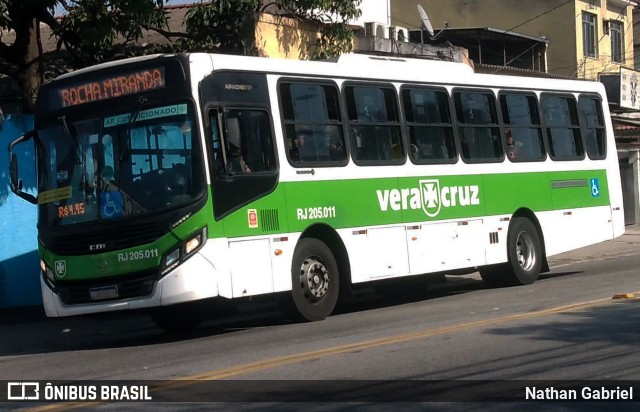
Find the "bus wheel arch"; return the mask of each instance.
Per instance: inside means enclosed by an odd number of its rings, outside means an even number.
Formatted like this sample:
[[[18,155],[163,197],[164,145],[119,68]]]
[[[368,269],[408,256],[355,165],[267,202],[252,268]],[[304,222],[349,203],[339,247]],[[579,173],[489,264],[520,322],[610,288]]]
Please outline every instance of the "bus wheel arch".
[[[549,267],[546,252],[546,244],[543,231],[541,227],[540,223],[537,217],[534,212],[529,209],[525,208],[520,208],[513,214],[512,219],[518,217],[523,217],[528,219],[533,224],[537,231],[539,237],[541,249],[541,259],[542,257],[540,273],[545,273],[550,271]]]
[[[339,297],[344,296],[344,291],[349,289],[349,264],[346,249],[338,234],[331,228],[325,225],[314,225],[306,230],[300,238],[294,252],[291,271],[292,279],[292,285],[291,296],[295,315],[302,320],[311,321],[321,320],[329,316],[336,306]]]
[[[515,285],[525,285],[534,283],[538,278],[539,274],[548,270],[543,234],[538,220],[533,212],[528,209],[519,209],[511,218],[507,233],[506,247],[507,259],[506,263],[488,266],[480,269],[480,273],[484,281],[492,286]]]
[[[302,234],[300,239],[307,238],[315,238],[324,242],[331,250],[337,262],[340,276],[340,300],[348,300],[351,296],[351,270],[350,261],[347,249],[342,239],[335,229],[325,224],[316,224],[306,229]]]

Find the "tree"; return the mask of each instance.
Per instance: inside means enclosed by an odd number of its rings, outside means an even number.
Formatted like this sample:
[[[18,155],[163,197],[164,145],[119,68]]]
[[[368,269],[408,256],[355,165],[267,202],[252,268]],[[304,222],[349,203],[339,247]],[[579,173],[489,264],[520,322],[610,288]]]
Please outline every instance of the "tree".
[[[322,58],[334,57],[352,50],[353,32],[348,25],[349,21],[361,16],[361,12],[359,8],[361,0],[281,0],[277,3],[286,11],[294,15],[302,17],[320,24],[320,37],[317,41],[313,57],[317,59]]]
[[[185,51],[218,51],[230,53],[236,53],[248,50],[244,41],[246,37],[243,33],[250,17],[261,11],[276,11],[281,14],[314,24],[319,28],[320,36],[317,40],[312,59],[332,57],[352,50],[353,32],[348,25],[349,21],[362,15],[359,6],[362,0],[275,0],[271,1],[257,0],[219,0],[203,2],[189,10],[184,26],[186,34],[166,33],[167,37],[180,36],[173,44],[174,50]]]
[[[75,67],[82,67],[113,59],[127,54],[127,49],[135,47],[135,42],[143,38],[143,29],[155,27],[160,28],[165,27],[167,23],[167,17],[163,7],[166,0],[60,0],[68,13],[62,18],[61,23],[55,33],[71,55]]]
[[[55,69],[55,65],[62,65],[59,71],[66,71],[124,56],[128,48],[133,48],[134,42],[142,38],[144,27],[161,27],[166,24],[166,16],[162,8],[165,0],[0,0],[0,28],[3,32],[0,44],[0,74],[13,79],[17,82],[25,99],[25,109],[31,109],[39,87],[45,80],[58,74]],[[50,39],[42,36],[42,26],[47,26],[49,34],[58,44],[55,52],[46,52],[42,44]],[[61,19],[54,16],[56,7],[61,7],[67,11]]]
[[[41,61],[37,58],[41,55],[40,44],[40,22],[55,26],[57,24],[52,13],[57,0],[0,0],[0,28],[3,32],[0,47],[0,73],[16,80],[28,101],[32,101],[35,97],[36,92],[44,77],[44,70]],[[9,44],[4,41],[9,35],[8,30],[14,34],[13,43]]]
[[[156,31],[171,40],[171,45],[162,47],[163,51],[216,51],[230,53],[244,53],[248,50],[243,31],[256,12],[271,8],[304,21],[316,23],[321,33],[313,58],[330,57],[351,49],[353,35],[346,22],[360,15],[359,5],[362,0],[220,0],[204,1],[191,8],[184,23],[184,31],[173,32],[168,29],[165,6],[171,0],[0,0],[0,28],[2,32],[0,47],[0,74],[15,80],[24,96],[27,108],[32,107],[39,85],[61,72],[123,57],[159,51],[160,47],[143,47],[139,44],[146,31]],[[54,39],[57,46],[55,51],[44,50],[43,43]],[[63,8],[66,12],[60,19],[54,16],[56,8]],[[45,26],[51,37],[43,36]]]

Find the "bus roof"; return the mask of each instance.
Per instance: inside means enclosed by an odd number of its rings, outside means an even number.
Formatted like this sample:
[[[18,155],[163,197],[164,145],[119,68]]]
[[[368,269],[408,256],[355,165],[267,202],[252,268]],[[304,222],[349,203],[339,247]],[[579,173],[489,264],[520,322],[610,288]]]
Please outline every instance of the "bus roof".
[[[430,83],[448,85],[510,88],[521,89],[557,90],[583,92],[595,92],[605,95],[604,86],[599,82],[580,80],[572,80],[519,76],[475,73],[471,67],[465,63],[405,57],[390,57],[351,53],[342,55],[338,59],[315,61],[218,54],[190,53],[186,56],[193,56],[193,60],[198,60],[207,55],[211,60],[214,70],[229,70],[252,71],[294,76],[306,75],[348,79],[376,80],[381,81]],[[99,64],[59,76],[56,81],[120,65],[176,56],[175,54],[154,54]]]
[[[494,87],[520,89],[573,91],[578,92],[596,92],[604,95],[604,87],[601,83],[592,81],[557,79],[534,77],[475,73],[472,67],[465,63],[417,58],[379,56],[360,54],[344,54],[336,60],[324,61],[311,61],[211,54],[214,70],[247,70],[286,75],[315,75],[336,78],[359,79],[402,82],[432,83],[446,85]]]

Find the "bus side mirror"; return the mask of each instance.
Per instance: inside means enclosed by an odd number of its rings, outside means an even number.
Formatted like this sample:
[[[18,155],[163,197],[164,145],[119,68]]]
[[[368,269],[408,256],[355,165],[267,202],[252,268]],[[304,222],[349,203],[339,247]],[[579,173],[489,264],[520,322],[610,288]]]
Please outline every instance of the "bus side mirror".
[[[11,189],[14,193],[18,190],[22,190],[22,181],[18,179],[18,166],[17,157],[15,154],[11,154],[10,163],[10,183]]]
[[[9,168],[10,176],[10,187],[11,191],[21,198],[33,204],[37,204],[37,198],[29,193],[22,192],[23,183],[21,179],[19,179],[18,172],[18,162],[17,157],[12,151],[14,146],[20,143],[27,141],[33,137],[33,132],[29,132],[14,141],[9,145],[10,159],[10,164]]]

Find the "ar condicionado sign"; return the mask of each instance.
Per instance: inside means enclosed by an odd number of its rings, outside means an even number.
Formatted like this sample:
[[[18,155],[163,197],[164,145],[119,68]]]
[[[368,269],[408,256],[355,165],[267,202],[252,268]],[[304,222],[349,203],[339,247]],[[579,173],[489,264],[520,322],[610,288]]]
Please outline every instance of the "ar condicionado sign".
[[[142,70],[128,74],[106,78],[77,85],[59,90],[59,95],[62,107],[68,107],[111,98],[121,96],[162,88],[165,86],[165,77],[163,68]]]

